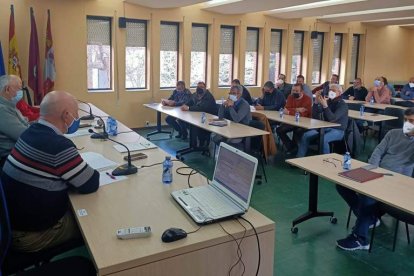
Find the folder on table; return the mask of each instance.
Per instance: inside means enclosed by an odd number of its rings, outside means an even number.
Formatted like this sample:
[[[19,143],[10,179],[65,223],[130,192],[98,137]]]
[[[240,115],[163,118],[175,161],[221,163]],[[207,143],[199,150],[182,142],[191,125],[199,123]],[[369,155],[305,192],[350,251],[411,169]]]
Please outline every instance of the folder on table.
[[[363,168],[357,168],[347,171],[341,172],[337,175],[356,181],[362,183],[372,180],[382,177],[383,177],[383,174],[370,171]]]

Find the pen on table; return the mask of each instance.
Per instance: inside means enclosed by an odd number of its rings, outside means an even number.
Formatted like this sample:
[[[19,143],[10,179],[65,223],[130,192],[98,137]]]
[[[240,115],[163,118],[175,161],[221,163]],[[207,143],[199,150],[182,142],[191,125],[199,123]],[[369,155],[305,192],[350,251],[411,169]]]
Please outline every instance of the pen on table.
[[[107,174],[110,178],[115,180],[117,178],[115,176],[108,172],[106,172],[106,176]]]

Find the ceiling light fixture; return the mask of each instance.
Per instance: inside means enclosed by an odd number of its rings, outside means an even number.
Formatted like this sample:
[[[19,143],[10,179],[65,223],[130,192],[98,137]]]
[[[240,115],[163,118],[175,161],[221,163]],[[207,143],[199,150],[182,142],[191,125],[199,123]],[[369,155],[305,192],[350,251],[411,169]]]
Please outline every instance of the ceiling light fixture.
[[[358,2],[363,2],[368,0],[328,0],[326,1],[320,1],[301,5],[293,6],[282,8],[271,10],[266,13],[270,14],[281,13],[305,10],[316,8],[326,7],[336,5],[344,4],[348,4]]]
[[[244,1],[242,0],[212,0],[207,2],[206,1],[205,6],[209,8],[217,6],[219,6],[232,3]]]
[[[381,9],[377,9],[361,11],[352,12],[337,14],[326,15],[318,17],[319,18],[323,19],[332,18],[342,17],[353,16],[361,15],[374,14],[380,13],[395,12],[400,11],[413,10],[414,8],[414,6],[406,6],[402,7],[386,8]]]

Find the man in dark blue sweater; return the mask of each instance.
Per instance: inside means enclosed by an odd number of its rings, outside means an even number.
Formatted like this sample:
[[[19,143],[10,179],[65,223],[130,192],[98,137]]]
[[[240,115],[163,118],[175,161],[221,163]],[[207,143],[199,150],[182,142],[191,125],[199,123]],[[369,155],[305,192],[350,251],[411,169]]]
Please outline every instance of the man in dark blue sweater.
[[[284,108],[286,101],[285,97],[282,92],[278,91],[274,86],[273,82],[269,81],[267,81],[264,85],[262,89],[262,95],[261,97],[257,99],[256,104],[255,106],[256,110],[275,110],[279,111],[282,108]]]
[[[66,138],[63,134],[75,132],[79,126],[78,105],[74,97],[67,93],[54,91],[47,94],[40,105],[40,120],[23,132],[5,163],[1,177],[5,192],[8,205],[13,235],[12,247],[16,250],[28,252],[33,252],[49,248],[81,236],[69,207],[68,190],[72,189],[85,194],[95,192],[99,187],[99,173],[93,169],[81,158],[75,145],[72,141]]]
[[[330,152],[329,145],[330,142],[337,141],[343,139],[344,133],[346,129],[348,121],[348,106],[341,97],[342,91],[342,87],[337,84],[331,84],[328,94],[328,100],[326,100],[321,91],[316,92],[316,102],[313,106],[312,111],[312,116],[314,119],[323,120],[328,122],[341,124],[339,127],[331,128],[325,128],[325,132],[323,150],[323,154],[326,154]],[[319,134],[317,130],[308,130],[303,135],[299,143],[299,147],[297,157],[303,157],[306,155],[310,142],[318,137]]]

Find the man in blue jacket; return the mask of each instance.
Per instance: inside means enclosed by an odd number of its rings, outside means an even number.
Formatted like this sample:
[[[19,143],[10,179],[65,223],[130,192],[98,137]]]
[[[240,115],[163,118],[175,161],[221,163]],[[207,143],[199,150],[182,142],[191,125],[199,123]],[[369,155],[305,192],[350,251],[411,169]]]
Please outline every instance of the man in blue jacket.
[[[257,99],[256,104],[255,106],[256,110],[276,110],[278,111],[285,106],[286,102],[285,95],[284,97],[283,93],[277,90],[274,85],[272,81],[267,81],[264,85],[262,89],[262,95],[261,97]]]

